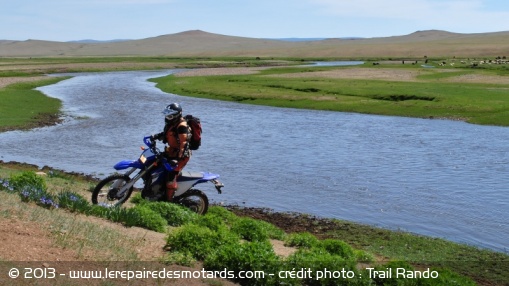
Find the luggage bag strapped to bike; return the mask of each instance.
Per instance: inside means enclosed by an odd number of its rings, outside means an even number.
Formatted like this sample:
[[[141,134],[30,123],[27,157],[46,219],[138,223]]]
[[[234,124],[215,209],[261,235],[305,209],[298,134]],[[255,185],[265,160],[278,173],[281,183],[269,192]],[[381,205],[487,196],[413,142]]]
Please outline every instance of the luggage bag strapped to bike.
[[[187,115],[183,117],[185,118],[187,122],[191,129],[191,138],[189,144],[189,148],[192,150],[198,150],[201,145],[201,137],[202,129],[201,125],[200,120],[199,118],[192,115]]]

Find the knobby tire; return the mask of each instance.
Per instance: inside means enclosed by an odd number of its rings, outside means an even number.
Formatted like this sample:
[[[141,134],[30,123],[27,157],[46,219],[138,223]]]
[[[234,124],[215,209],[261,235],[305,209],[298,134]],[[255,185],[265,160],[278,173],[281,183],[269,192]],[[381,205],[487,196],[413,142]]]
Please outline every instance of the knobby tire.
[[[203,215],[207,213],[209,205],[208,197],[201,191],[197,189],[190,189],[190,190],[186,192],[178,198],[178,202],[182,205],[190,209],[196,213],[200,215]],[[198,202],[194,200],[196,200],[197,198]]]
[[[110,184],[112,184],[119,180],[123,181],[121,185],[122,186],[129,182],[131,179],[127,176],[120,174],[115,174],[107,177],[99,182],[97,186],[94,189],[92,195],[92,203],[95,204],[103,205],[107,207],[114,207],[119,206],[125,202],[131,195],[133,191],[133,187],[126,191],[126,193],[120,198],[108,198],[108,194],[110,190]]]

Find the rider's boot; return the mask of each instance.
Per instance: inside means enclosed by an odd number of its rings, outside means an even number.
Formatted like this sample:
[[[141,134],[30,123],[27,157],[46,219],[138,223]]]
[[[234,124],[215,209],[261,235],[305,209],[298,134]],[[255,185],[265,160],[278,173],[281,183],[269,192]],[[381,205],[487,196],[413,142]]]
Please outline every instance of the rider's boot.
[[[176,180],[175,180],[168,182],[166,185],[167,193],[166,191],[167,196],[167,200],[168,202],[172,202],[173,200],[174,194],[177,189],[178,186]]]

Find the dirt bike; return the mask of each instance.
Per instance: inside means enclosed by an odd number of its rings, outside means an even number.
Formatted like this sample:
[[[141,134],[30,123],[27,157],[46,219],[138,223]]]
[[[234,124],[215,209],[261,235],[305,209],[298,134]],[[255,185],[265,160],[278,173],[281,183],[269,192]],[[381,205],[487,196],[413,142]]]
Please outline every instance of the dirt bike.
[[[117,173],[109,176],[100,181],[94,189],[92,195],[92,203],[108,207],[120,206],[131,196],[136,182],[142,179],[143,183],[143,187],[141,193],[142,198],[152,201],[166,201],[166,180],[169,172],[173,172],[177,162],[174,160],[168,160],[159,150],[156,146],[156,143],[152,136],[146,136],[143,140],[145,144],[148,148],[142,147],[142,152],[140,156],[137,160],[123,160],[114,165],[115,170],[124,170],[130,168],[126,173],[122,174]],[[208,198],[205,193],[192,187],[198,184],[208,182],[213,183],[219,194],[221,194],[223,185],[218,179],[220,175],[207,172],[197,172],[181,171],[177,177],[178,187],[174,194],[172,202],[186,207],[199,214],[204,214],[207,212],[209,203]],[[132,179],[130,176],[138,170]]]

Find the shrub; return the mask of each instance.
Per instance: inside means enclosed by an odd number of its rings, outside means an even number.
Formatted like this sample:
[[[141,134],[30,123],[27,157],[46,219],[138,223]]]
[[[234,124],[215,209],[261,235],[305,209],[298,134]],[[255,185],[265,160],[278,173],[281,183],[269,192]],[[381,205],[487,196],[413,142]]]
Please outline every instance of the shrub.
[[[246,217],[235,220],[231,228],[232,232],[234,232],[240,235],[240,237],[249,241],[262,241],[267,240],[270,238],[278,239],[282,239],[285,235],[284,231],[271,224],[267,222]]]
[[[147,201],[145,200],[141,197],[141,193],[139,192],[136,193],[134,193],[131,197],[130,202],[134,204],[139,204]]]
[[[129,227],[137,226],[140,227],[147,227],[147,223],[144,221],[148,219],[141,216],[145,215],[144,214],[144,212],[137,210],[139,209],[133,208],[127,208],[126,210],[125,208],[124,216],[121,222],[126,226]],[[153,230],[160,232],[164,232],[166,227],[163,222],[163,221],[156,217],[155,215],[155,219],[157,222],[153,224],[154,226]]]
[[[276,285],[278,271],[280,260],[274,252],[270,243],[266,241],[261,242],[260,241],[232,244],[227,244],[220,247],[204,260],[204,268],[219,271],[226,269],[229,271],[233,271],[237,274],[241,271],[264,271],[265,276],[249,279],[240,279],[237,277],[232,280],[238,282],[242,285]],[[277,274],[273,276],[268,274]]]
[[[231,232],[229,228],[225,225],[224,225],[220,227],[214,232],[216,232],[217,238],[215,246],[217,248],[223,245],[239,243],[241,239],[239,235],[233,232]]]
[[[169,234],[167,240],[166,246],[169,247],[171,252],[181,252],[188,251],[193,254],[195,259],[202,260],[215,250],[218,247],[225,244],[238,243],[239,239],[224,228],[219,231],[214,231],[206,227],[194,224],[186,224]]]
[[[172,252],[181,252],[188,251],[193,254],[195,259],[203,259],[213,250],[214,246],[214,242],[217,236],[215,232],[205,227],[200,226],[192,224],[188,224],[183,226],[175,231],[169,234],[166,246],[169,247]]]
[[[313,235],[307,232],[302,232],[304,233],[294,233],[287,236],[285,240],[285,246],[296,247],[310,248],[318,244],[318,239]]]
[[[317,243],[317,247],[320,247],[324,249],[329,253],[335,255],[341,256],[345,259],[356,260],[356,259],[353,248],[348,244],[340,240],[332,239],[324,239],[326,240],[322,240]]]
[[[228,227],[224,222],[222,218],[215,214],[208,213],[206,214],[198,217],[194,224],[196,224],[200,226],[206,227],[214,231],[218,231],[224,228],[227,229]]]
[[[106,209],[105,218],[106,218],[114,222],[118,222],[121,223],[125,221],[128,216],[127,210],[128,209],[117,206],[115,207],[103,207]]]
[[[152,210],[158,213],[166,220],[168,225],[173,226],[180,226],[184,224],[189,223],[195,220],[198,215],[190,210],[184,207],[179,205],[166,202],[153,202],[145,201],[138,204]]]
[[[240,219],[239,217],[232,212],[223,207],[217,206],[210,206],[208,210],[207,215],[214,215],[220,218],[226,225],[230,226],[236,221]]]
[[[367,263],[370,262],[374,262],[375,260],[373,254],[367,252],[362,250],[355,249],[354,251],[355,259],[356,261],[361,262]]]
[[[12,175],[9,180],[11,186],[19,191],[20,191],[24,188],[30,187],[39,190],[46,191],[47,187],[45,182],[43,178],[39,176],[32,171],[24,171],[19,174],[15,175]]]
[[[264,225],[261,221],[250,218],[245,217],[241,218],[234,222],[231,228],[231,231],[240,235],[240,237],[249,241],[261,241],[268,240],[269,236],[265,223]]]
[[[265,221],[260,221],[260,223],[266,230],[268,234],[269,238],[273,239],[284,240],[286,237],[286,233],[281,229],[272,224]]]
[[[36,174],[32,171],[25,171],[16,175],[12,175],[9,180],[2,180],[2,188],[12,193],[18,193],[22,201],[27,202],[34,202],[39,205],[46,208],[59,208],[58,204],[56,200],[52,194],[46,191],[47,188],[44,179]]]
[[[167,221],[158,213],[147,207],[143,205],[137,205],[133,208],[126,209],[125,216],[123,221],[126,225],[131,226],[135,225],[159,232],[166,233],[167,225]]]

